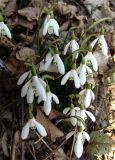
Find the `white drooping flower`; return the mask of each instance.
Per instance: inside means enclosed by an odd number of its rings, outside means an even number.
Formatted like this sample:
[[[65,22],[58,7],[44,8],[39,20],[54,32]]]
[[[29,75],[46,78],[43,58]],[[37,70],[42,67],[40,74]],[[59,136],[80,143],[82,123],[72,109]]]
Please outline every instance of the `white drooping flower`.
[[[65,72],[65,67],[63,62],[60,57],[58,53],[54,54],[56,55],[51,55],[49,52],[48,55],[45,55],[49,57],[48,59],[47,57],[47,60],[44,65],[44,70],[46,70],[47,71],[49,67],[50,67],[52,63],[56,65],[58,69],[59,73],[63,75]]]
[[[70,107],[66,107],[63,111],[63,113],[69,115],[70,116],[69,120],[74,127],[77,123],[77,118],[73,117],[76,116],[76,112],[80,109],[78,107],[74,107],[74,105],[70,105]]]
[[[34,94],[37,93],[45,102],[46,98],[46,94],[45,87],[46,84],[42,79],[37,77],[37,75],[33,76],[32,76],[30,71],[28,72],[26,72],[23,74],[22,75],[19,79],[17,83],[19,85],[23,84],[23,82],[28,78],[26,77],[31,77],[24,85],[21,90],[21,97],[25,97],[26,95],[27,103],[32,103],[34,99]]]
[[[30,129],[37,129],[38,133],[43,137],[47,136],[47,133],[44,127],[43,128],[43,124],[42,126],[39,122],[36,121],[34,117],[28,120],[28,121],[22,129],[21,136],[22,139],[26,139],[28,137]]]
[[[72,53],[79,49],[79,45],[76,41],[75,39],[75,35],[73,31],[72,33],[71,37],[71,41],[67,43],[67,44],[64,49],[64,55],[66,55],[69,48],[70,48],[70,49]],[[78,56],[78,52],[76,52],[76,59]]]
[[[94,72],[95,71],[99,70],[98,69],[98,65],[97,61],[95,57],[92,53],[93,52],[88,52],[86,56],[85,57],[86,63],[89,62],[92,64]]]
[[[83,144],[85,139],[88,141],[90,141],[90,137],[88,133],[82,130],[81,132],[80,130],[76,136],[76,141],[74,147],[74,151],[76,156],[79,158],[82,156],[83,152]]]
[[[78,76],[77,71],[75,69],[71,69],[70,71],[65,74],[61,81],[61,85],[65,85],[68,80],[68,79],[73,80],[74,80],[74,84],[76,88],[79,88],[80,86],[80,80]]]
[[[82,109],[78,107],[76,107],[77,110],[76,115],[80,117],[85,121],[87,118],[88,116],[94,123],[96,120],[96,119],[94,115],[89,111],[88,112],[85,108],[83,109]]]
[[[43,29],[43,33],[44,37],[47,33],[52,34],[56,34],[54,35],[59,36],[59,25],[57,21],[53,18],[52,19],[50,15],[48,15],[45,20],[44,22]]]
[[[1,18],[0,25],[0,33],[1,35],[5,35],[9,38],[11,39],[11,33],[9,29],[6,24],[2,21],[2,20]]]
[[[84,85],[85,84],[87,79],[86,78],[89,73],[91,76],[93,72],[92,72],[91,68],[86,65],[86,60],[83,58],[81,63],[79,67],[77,68],[77,72],[79,76],[81,85]]]
[[[43,108],[46,115],[49,115],[51,111],[52,107],[52,98],[53,100],[56,104],[59,104],[59,100],[57,96],[54,94],[50,92],[49,86],[46,86],[46,101],[44,101],[44,103]],[[38,104],[42,101],[41,97],[39,97],[37,102]]]
[[[91,101],[95,99],[95,96],[93,92],[90,88],[85,88],[87,89],[83,89],[82,92],[81,90],[79,94],[81,95],[81,100],[85,107],[88,108],[90,106],[91,102]]]
[[[91,44],[92,49],[96,44],[98,41],[99,46],[102,50],[102,53],[106,56],[108,56],[108,46],[106,41],[104,37],[104,35],[100,35],[98,38],[94,39],[92,43]]]

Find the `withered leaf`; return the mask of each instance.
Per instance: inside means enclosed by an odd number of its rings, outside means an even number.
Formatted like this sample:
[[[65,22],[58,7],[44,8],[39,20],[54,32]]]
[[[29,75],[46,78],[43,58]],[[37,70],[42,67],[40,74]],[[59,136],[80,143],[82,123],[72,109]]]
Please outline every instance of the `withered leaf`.
[[[18,1],[16,0],[9,0],[9,1],[5,9],[5,12],[6,16],[10,17],[8,16],[11,16],[15,11],[16,13],[17,6],[16,2]]]
[[[8,70],[13,74],[19,74],[24,72],[25,71],[25,67],[24,63],[18,60],[14,57],[9,57],[5,62],[5,64]]]
[[[64,136],[64,133],[52,123],[49,119],[45,117],[43,113],[42,113],[40,109],[37,109],[37,113],[36,118],[45,128],[46,130],[48,135],[53,142],[57,141],[56,140],[56,138],[59,138]]]
[[[5,132],[2,137],[1,141],[2,147],[3,152],[5,156],[9,157],[8,147],[7,140],[7,132]]]
[[[1,8],[5,8],[5,7],[9,0],[0,0],[0,6]]]
[[[3,36],[1,36],[0,39],[0,45],[3,45],[8,47],[9,48],[13,48],[14,46],[14,45],[7,37]]]
[[[28,21],[30,21],[37,20],[38,14],[39,16],[39,12],[38,8],[34,7],[28,7],[18,10],[19,15],[26,17]]]
[[[34,62],[35,58],[35,51],[33,49],[26,47],[25,47],[21,49],[16,53],[16,58],[21,61],[25,61],[28,59],[26,58],[31,58]]]
[[[103,11],[103,13],[104,15],[112,18],[115,19],[115,12],[113,12],[110,8],[109,0],[104,0]]]

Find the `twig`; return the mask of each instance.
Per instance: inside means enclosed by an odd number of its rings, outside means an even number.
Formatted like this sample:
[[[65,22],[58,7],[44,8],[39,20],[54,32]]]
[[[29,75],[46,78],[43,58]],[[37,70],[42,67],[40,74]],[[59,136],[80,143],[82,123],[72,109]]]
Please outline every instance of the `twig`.
[[[40,140],[38,140],[33,144],[36,144],[41,140],[51,152],[53,151],[51,147],[47,144],[43,138],[44,137],[40,137],[40,136],[36,130],[34,130],[39,139]]]

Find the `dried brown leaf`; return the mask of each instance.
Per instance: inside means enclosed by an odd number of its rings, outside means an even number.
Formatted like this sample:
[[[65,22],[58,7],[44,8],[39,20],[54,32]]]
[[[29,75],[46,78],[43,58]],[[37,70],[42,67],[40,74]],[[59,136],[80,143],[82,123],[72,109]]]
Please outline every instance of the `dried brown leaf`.
[[[104,0],[103,13],[104,15],[112,18],[115,19],[115,12],[113,12],[110,8],[109,0]]]
[[[15,17],[13,17],[13,19],[12,24],[11,24],[13,28],[19,26],[21,26],[29,29],[32,30],[34,25],[37,23],[33,21],[31,22],[26,19],[23,18],[25,17],[17,16]]]
[[[58,138],[65,136],[64,135],[64,133],[52,123],[49,119],[45,117],[43,113],[38,109],[37,108],[37,113],[36,118],[45,128],[49,137],[50,137],[51,141],[55,142],[57,137]]]
[[[54,160],[67,160],[67,157],[63,149],[61,148],[60,148],[55,152],[54,156]]]
[[[6,46],[10,48],[14,48],[14,44],[6,37],[5,36],[1,36],[0,41],[0,45],[2,45]]]
[[[1,8],[5,8],[5,7],[7,4],[9,0],[0,0],[0,6]]]
[[[107,39],[109,46],[114,53],[115,51],[115,30],[111,30],[113,31],[108,32]]]
[[[33,49],[26,47],[22,48],[16,53],[16,58],[21,61],[25,61],[28,59],[26,58],[31,58],[34,62],[35,60],[35,51]]]
[[[76,13],[78,12],[77,8],[73,5],[69,5],[66,3],[60,1],[59,3],[58,1],[58,11],[63,15],[67,15],[71,18],[76,17]]]
[[[8,16],[11,16],[15,11],[16,13],[17,7],[17,3],[16,5],[17,0],[9,0],[9,1],[5,9],[5,12],[6,16],[10,17]]]
[[[61,113],[54,109],[52,109],[51,113],[49,115],[49,119],[51,120],[56,118],[62,115],[61,114]]]
[[[5,62],[5,64],[8,70],[13,74],[19,74],[24,72],[25,71],[25,67],[24,63],[23,63],[15,58],[16,57],[9,57]]]
[[[69,20],[65,22],[61,25],[60,29],[61,33],[62,31],[66,31],[68,28],[71,22]]]
[[[21,33],[19,36],[22,38],[25,44],[31,44],[34,40],[34,35],[30,36],[26,36],[25,34]]]
[[[7,133],[5,132],[2,137],[1,143],[2,145],[2,149],[5,156],[9,157],[8,147],[7,140]]]
[[[27,18],[28,22],[29,21],[37,20],[39,13],[39,12],[38,8],[34,7],[28,7],[18,10],[18,14]]]

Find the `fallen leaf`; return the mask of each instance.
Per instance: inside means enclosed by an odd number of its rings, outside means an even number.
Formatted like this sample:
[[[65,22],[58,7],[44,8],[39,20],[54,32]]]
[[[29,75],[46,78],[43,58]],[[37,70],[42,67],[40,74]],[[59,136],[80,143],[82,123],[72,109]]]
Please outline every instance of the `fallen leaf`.
[[[34,7],[28,7],[18,10],[18,14],[27,18],[28,22],[29,21],[37,20],[39,15],[39,11],[38,8]]]
[[[44,114],[39,110],[41,109],[37,109],[37,113],[36,118],[45,128],[49,137],[50,137],[51,141],[54,142],[56,141],[56,138],[59,138],[64,136],[64,133],[52,123],[49,119],[44,116]]]
[[[20,60],[21,61],[25,61],[28,59],[26,58],[31,58],[34,62],[35,60],[35,51],[33,49],[26,47],[22,48],[16,53],[16,59]]]
[[[14,48],[14,44],[6,37],[5,36],[1,36],[0,39],[0,45],[7,46],[8,48],[12,48],[13,49]]]
[[[11,24],[14,29],[15,27],[19,26],[17,27],[21,26],[29,29],[32,30],[34,26],[34,25],[37,23],[33,21],[31,22],[29,21],[23,17],[19,16],[15,16],[14,18],[13,16],[12,23],[13,24]]]
[[[107,35],[107,40],[110,48],[114,53],[115,51],[115,30],[110,30],[112,31],[109,31]]]
[[[8,70],[13,74],[19,74],[24,72],[25,71],[25,67],[24,63],[23,63],[15,58],[16,57],[9,57],[5,62],[5,64]]]
[[[34,35],[28,36],[26,36],[26,35],[22,33],[18,36],[21,38],[22,38],[25,44],[31,44],[34,40]]]
[[[9,1],[5,9],[5,13],[7,17],[11,16],[15,11],[16,13],[17,7],[17,3],[16,5],[17,0],[9,0]]]
[[[49,115],[49,119],[51,120],[57,118],[62,115],[61,113],[54,109],[52,109],[51,113]]]
[[[115,12],[113,12],[110,8],[109,0],[104,0],[103,11],[103,13],[104,15],[112,18],[115,19]]]
[[[5,7],[7,4],[9,0],[0,0],[0,8],[5,8]]]
[[[54,160],[68,160],[66,155],[63,149],[61,148],[60,148],[55,152],[54,156]]]
[[[8,147],[7,140],[7,132],[5,132],[2,137],[1,141],[2,147],[3,152],[5,156],[9,157]]]
[[[75,5],[70,5],[66,3],[60,1],[59,3],[58,1],[58,11],[63,15],[67,15],[71,18],[76,17],[76,14],[78,11],[77,7],[73,6]]]
[[[65,22],[60,26],[60,31],[63,32],[61,31],[66,31],[71,23],[69,20]]]

